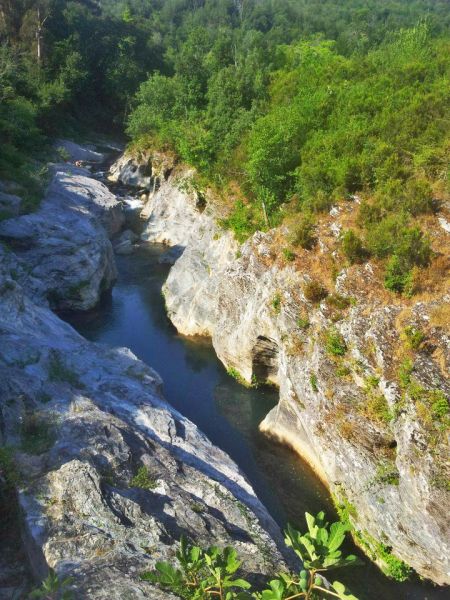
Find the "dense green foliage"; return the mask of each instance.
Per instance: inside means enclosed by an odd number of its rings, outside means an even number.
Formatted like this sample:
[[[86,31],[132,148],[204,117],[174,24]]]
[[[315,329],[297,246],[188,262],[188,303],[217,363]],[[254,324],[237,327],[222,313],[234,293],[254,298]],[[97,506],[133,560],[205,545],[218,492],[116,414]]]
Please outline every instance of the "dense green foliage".
[[[413,224],[418,215],[436,210],[433,197],[445,188],[448,161],[449,49],[446,18],[438,25],[434,17],[443,7],[438,3],[408,3],[408,12],[404,2],[292,2],[201,2],[188,23],[182,20],[170,58],[172,73],[154,73],[139,89],[136,105],[129,119],[128,132],[135,139],[174,149],[180,157],[222,188],[228,181],[237,181],[247,201],[238,200],[225,225],[233,229],[241,241],[255,230],[279,223],[289,202],[289,210],[305,214],[291,237],[293,243],[310,249],[314,242],[312,213],[329,209],[333,202],[357,194],[364,196],[359,219],[362,238],[352,231],[343,236],[343,253],[351,263],[366,261],[370,255],[387,261],[385,287],[396,292],[411,293],[413,268],[427,266],[431,257],[428,241]],[[214,8],[246,5],[239,23],[230,11],[219,20]],[[265,15],[264,28],[256,17],[257,10]],[[412,249],[417,242],[421,248],[417,254]]]
[[[358,600],[338,581],[329,584],[321,574],[329,570],[358,564],[358,559],[352,555],[344,557],[340,549],[344,541],[348,526],[339,521],[330,525],[326,522],[324,513],[322,511],[315,517],[306,512],[308,530],[304,535],[288,525],[285,541],[287,546],[291,547],[302,561],[302,569],[298,574],[282,573],[270,581],[265,589],[258,591],[252,591],[252,584],[236,575],[242,565],[234,549],[229,547],[222,549],[215,547],[204,550],[197,546],[190,546],[183,537],[176,555],[179,566],[175,567],[167,562],[157,562],[155,571],[144,573],[141,578],[173,592],[184,600],[211,600],[215,597],[219,600],[285,600],[291,598],[302,598],[306,600],[334,597],[344,600]]]
[[[303,213],[291,235],[291,244],[307,249],[314,247],[314,213],[327,210],[334,201],[357,194],[364,198],[359,210],[358,232],[348,232],[342,239],[342,251],[350,263],[361,262],[372,256],[386,262],[386,287],[397,292],[412,293],[414,269],[426,266],[432,258],[427,240],[413,224],[418,215],[436,210],[435,198],[444,195],[448,158],[449,53],[448,30],[450,16],[446,0],[278,0],[0,0],[0,136],[1,140],[0,177],[23,179],[31,189],[38,177],[25,158],[41,150],[46,136],[77,128],[80,122],[96,128],[126,125],[134,142],[172,149],[222,190],[231,182],[240,195],[224,225],[234,230],[240,242],[254,231],[281,223],[288,205],[290,214]],[[418,242],[418,253],[411,248]]]

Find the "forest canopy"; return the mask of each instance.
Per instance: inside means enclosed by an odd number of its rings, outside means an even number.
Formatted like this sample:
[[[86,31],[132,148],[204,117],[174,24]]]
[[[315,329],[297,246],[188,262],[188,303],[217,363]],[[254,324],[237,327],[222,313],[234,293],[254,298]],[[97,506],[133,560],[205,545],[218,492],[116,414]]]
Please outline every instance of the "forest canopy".
[[[450,10],[444,0],[0,0],[0,135],[2,139],[0,175],[22,168],[27,156],[48,137],[83,125],[97,130],[123,127],[137,144],[170,148],[209,182],[223,188],[232,180],[242,192],[227,222],[241,240],[256,229],[279,223],[286,203],[304,215],[307,223],[315,213],[328,209],[335,200],[357,194],[365,196],[359,217],[364,239],[346,238],[353,262],[371,254],[384,259],[395,255],[395,243],[410,231],[415,216],[435,210],[434,199],[444,197],[448,173],[449,35]],[[420,260],[407,259],[408,271]],[[405,281],[393,287],[405,288]]]

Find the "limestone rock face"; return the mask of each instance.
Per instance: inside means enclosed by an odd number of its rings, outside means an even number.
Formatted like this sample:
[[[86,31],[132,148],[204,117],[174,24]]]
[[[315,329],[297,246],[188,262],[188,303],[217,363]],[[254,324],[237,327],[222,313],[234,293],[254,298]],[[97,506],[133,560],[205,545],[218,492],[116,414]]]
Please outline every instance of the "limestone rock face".
[[[122,206],[102,183],[91,178],[86,170],[66,165],[53,165],[53,178],[39,209],[33,213],[2,221],[0,225],[0,238],[6,241],[27,267],[31,274],[45,286],[48,300],[53,308],[85,310],[95,306],[102,292],[110,288],[116,276],[112,247],[109,238],[120,230],[124,221]]]
[[[339,311],[325,300],[316,305],[307,300],[302,290],[311,277],[309,273],[274,261],[274,233],[257,233],[240,249],[229,233],[221,230],[208,203],[199,208],[197,196],[179,184],[181,179],[190,177],[189,171],[171,175],[149,199],[147,224],[143,239],[166,243],[174,248],[169,257],[175,261],[163,290],[170,318],[183,335],[211,335],[216,352],[226,366],[235,368],[248,381],[272,381],[280,386],[280,402],[261,423],[261,430],[289,444],[312,465],[348,513],[361,544],[372,558],[378,559],[384,548],[413,567],[419,574],[440,584],[450,583],[448,511],[450,507],[449,492],[445,490],[447,449],[445,429],[430,417],[433,401],[448,393],[449,339],[441,325],[434,325],[432,316],[442,310],[449,297],[406,306],[385,303],[365,291],[374,283],[370,265],[357,265],[339,274],[335,292],[351,300]],[[426,330],[428,342],[414,352],[407,350],[402,364],[398,355],[402,332],[408,326]],[[326,348],[330,334],[344,344],[343,356],[335,356]],[[407,368],[407,376],[400,375]]]
[[[97,151],[93,145],[81,145],[69,140],[57,140],[54,145],[56,149],[60,148],[67,152],[71,160],[96,163],[102,163],[105,159],[105,155]]]
[[[22,510],[25,547],[37,578],[44,578],[50,565],[60,576],[73,576],[76,599],[171,599],[171,595],[141,581],[138,575],[145,570],[151,570],[159,559],[173,561],[180,537],[183,533],[203,546],[232,544],[242,557],[245,574],[251,578],[270,573],[284,566],[282,537],[277,527],[234,462],[206,438],[195,425],[166,403],[161,393],[162,382],[157,374],[125,348],[112,349],[86,341],[34,297],[33,282],[17,282],[15,253],[0,250],[0,443],[15,447],[15,459],[22,476],[19,498]]]
[[[109,180],[113,182],[120,182],[127,185],[154,192],[161,185],[162,181],[166,180],[174,167],[174,159],[165,154],[157,152],[126,152],[110,167]]]

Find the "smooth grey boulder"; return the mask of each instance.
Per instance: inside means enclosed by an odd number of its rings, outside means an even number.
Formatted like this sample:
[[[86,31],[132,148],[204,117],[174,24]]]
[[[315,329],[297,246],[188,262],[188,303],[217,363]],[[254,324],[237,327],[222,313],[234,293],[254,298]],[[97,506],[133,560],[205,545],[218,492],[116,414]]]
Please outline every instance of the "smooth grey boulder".
[[[47,308],[34,302],[12,276],[11,254],[0,253],[0,443],[16,447],[15,461],[23,476],[19,496],[21,506],[25,547],[36,577],[42,579],[50,566],[62,577],[71,576],[76,599],[170,599],[174,596],[140,580],[140,572],[152,569],[158,560],[173,560],[182,533],[203,546],[232,544],[242,557],[244,574],[252,579],[269,574],[285,565],[282,537],[278,528],[235,463],[222,451],[213,445],[198,428],[169,405],[161,394],[162,382],[158,375],[125,348],[113,349],[88,342]]]
[[[27,266],[32,276],[41,281],[47,291],[47,298],[54,309],[67,309],[86,310],[96,305],[102,292],[110,288],[116,277],[116,271],[111,243],[108,238],[119,231],[124,221],[122,207],[113,194],[100,182],[91,178],[86,170],[66,165],[53,165],[53,180],[37,212],[0,222],[0,239],[5,240]]]

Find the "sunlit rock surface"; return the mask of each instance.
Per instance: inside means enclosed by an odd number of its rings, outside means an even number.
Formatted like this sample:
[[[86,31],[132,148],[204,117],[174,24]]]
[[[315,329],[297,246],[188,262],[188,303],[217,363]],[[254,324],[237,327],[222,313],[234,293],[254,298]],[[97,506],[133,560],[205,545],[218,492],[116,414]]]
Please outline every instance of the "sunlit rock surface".
[[[90,177],[86,170],[65,164],[52,166],[52,179],[44,199],[36,212],[5,220],[0,223],[0,238],[17,254],[32,276],[38,279],[46,289],[47,298],[53,308],[85,310],[96,305],[102,292],[110,288],[116,276],[112,247],[109,238],[119,231],[124,221],[122,206],[104,184]]]

